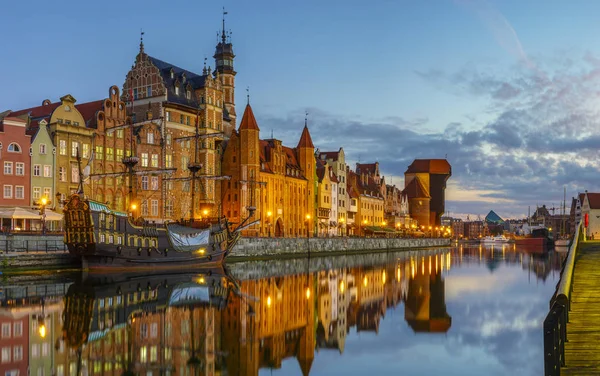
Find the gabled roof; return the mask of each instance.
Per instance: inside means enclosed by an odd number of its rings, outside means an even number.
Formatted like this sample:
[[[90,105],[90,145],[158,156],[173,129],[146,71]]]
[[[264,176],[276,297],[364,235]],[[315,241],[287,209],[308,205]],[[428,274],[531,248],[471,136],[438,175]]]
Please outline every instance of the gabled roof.
[[[410,198],[430,198],[429,194],[422,183],[418,177],[416,177],[405,187],[404,192]]]
[[[299,142],[297,146],[297,148],[310,148],[314,149],[314,145],[311,138],[307,125],[305,125]]]
[[[250,129],[255,130],[259,130],[259,128],[251,107],[248,103],[245,108],[239,128],[240,130],[244,129],[248,130]]]
[[[330,180],[333,183],[339,183],[339,181],[336,174],[334,173],[333,168],[332,166],[329,166]]]
[[[330,159],[334,161],[337,161],[339,156],[339,151],[335,151],[333,152],[320,152],[319,155],[319,159]]]
[[[89,102],[74,106],[79,110],[79,111],[84,119],[88,128],[97,128],[96,119],[96,114],[100,111],[104,110],[105,99],[97,100],[98,101]]]
[[[24,109],[11,113],[11,116],[17,116],[27,114],[33,119],[37,119],[42,118],[49,117],[56,108],[61,105],[61,102],[56,102],[54,103],[44,104],[40,106]]]
[[[442,174],[447,174],[451,175],[451,167],[446,159],[415,159],[409,167],[405,173],[419,173]]]
[[[363,164],[357,163],[356,166],[356,170],[357,174],[363,174],[363,173],[371,175],[375,175],[378,171],[378,163],[373,163]]]
[[[167,90],[167,101],[173,103],[184,105],[194,108],[198,108],[200,104],[195,95],[191,95],[189,100],[186,95],[186,88],[189,83],[193,94],[195,89],[203,88],[206,80],[207,76],[197,74],[174,65],[151,56],[147,55],[150,61],[160,72],[164,84]],[[179,95],[175,94],[175,85],[176,81],[180,83]],[[173,72],[173,78],[171,78],[171,69]],[[185,73],[185,82],[183,82],[183,76]]]
[[[319,159],[317,159],[316,162],[316,173],[318,181],[320,184],[322,182],[325,176],[326,168],[326,163],[325,163]]]

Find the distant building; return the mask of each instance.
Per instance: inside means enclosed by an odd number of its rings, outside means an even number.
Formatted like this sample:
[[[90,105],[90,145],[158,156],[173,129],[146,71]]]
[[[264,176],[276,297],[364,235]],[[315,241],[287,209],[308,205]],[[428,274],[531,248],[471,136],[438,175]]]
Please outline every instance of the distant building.
[[[412,218],[417,220],[421,226],[437,226],[441,225],[441,218],[445,210],[445,195],[446,183],[451,175],[451,167],[447,160],[443,159],[415,159],[405,172],[405,191],[408,195],[410,212]]]
[[[600,193],[592,193],[586,191],[584,195],[582,206],[581,205],[582,218],[586,218],[585,217],[587,213],[588,219],[588,226],[585,230],[585,233],[588,238],[592,237],[595,239],[600,239]]]

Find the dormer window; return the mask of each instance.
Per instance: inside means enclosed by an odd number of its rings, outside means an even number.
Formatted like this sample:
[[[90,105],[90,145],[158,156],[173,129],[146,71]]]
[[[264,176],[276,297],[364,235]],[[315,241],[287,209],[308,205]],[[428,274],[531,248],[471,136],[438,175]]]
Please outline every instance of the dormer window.
[[[179,86],[175,86],[175,94],[178,95],[179,95]]]
[[[186,77],[184,72],[182,75],[182,83],[185,83],[186,81]]]
[[[171,68],[170,73],[170,78],[173,79],[174,79],[174,72]]]
[[[187,99],[190,100],[191,98],[191,91],[189,90],[187,90],[186,95]]]

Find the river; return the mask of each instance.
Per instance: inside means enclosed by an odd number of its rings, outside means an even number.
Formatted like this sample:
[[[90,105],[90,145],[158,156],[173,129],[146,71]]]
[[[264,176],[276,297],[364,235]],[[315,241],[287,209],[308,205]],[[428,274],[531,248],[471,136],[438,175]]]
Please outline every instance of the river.
[[[108,374],[171,375],[360,375],[365,374],[442,375],[538,375],[543,373],[542,324],[559,275],[563,254],[553,252],[542,254],[521,251],[512,244],[501,247],[464,247],[321,258],[233,263],[222,268],[188,271],[177,274],[93,274],[72,270],[2,277],[0,317],[0,372],[12,376],[63,376]]]

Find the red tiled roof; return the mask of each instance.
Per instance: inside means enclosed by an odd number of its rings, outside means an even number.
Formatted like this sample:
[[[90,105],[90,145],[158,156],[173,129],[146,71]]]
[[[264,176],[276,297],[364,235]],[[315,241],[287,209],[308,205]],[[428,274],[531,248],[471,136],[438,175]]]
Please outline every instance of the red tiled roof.
[[[412,180],[405,188],[403,192],[404,193],[410,198],[430,198],[429,194],[418,177]]]
[[[319,157],[321,160],[324,156],[325,159],[330,159],[337,162],[339,154],[340,153],[337,151],[332,152],[320,152]]]
[[[248,129],[259,130],[256,120],[251,107],[248,103],[243,114],[239,129]]]
[[[96,116],[97,112],[103,110],[104,108],[105,99],[99,100],[91,102],[83,103],[75,106],[81,114],[84,119],[86,126],[95,128],[96,122]]]
[[[415,159],[411,165],[410,165],[405,173],[419,173],[442,174],[451,174],[451,167],[446,159]]]
[[[11,116],[17,116],[27,114],[32,118],[46,117],[50,115],[57,107],[61,105],[61,102],[57,102],[55,103],[51,103],[47,105],[43,105],[26,109],[19,110],[11,113]]]
[[[299,142],[297,148],[313,148],[314,150],[314,145],[311,138],[309,131],[307,126],[305,125]]]
[[[290,167],[300,168],[300,166],[297,159],[295,150],[293,148],[287,147],[282,145],[282,150],[286,153],[287,157],[287,165],[292,166]]]
[[[600,209],[600,193],[587,193],[587,195],[589,203],[591,209]]]
[[[333,167],[330,166],[329,168],[330,176],[330,181],[333,183],[339,183],[339,181],[336,175],[333,171]]]
[[[377,163],[363,164],[357,163],[356,166],[356,172],[359,174],[365,173],[370,175],[374,175],[376,173],[377,167]]]

